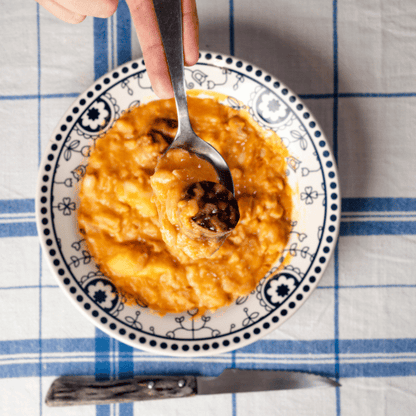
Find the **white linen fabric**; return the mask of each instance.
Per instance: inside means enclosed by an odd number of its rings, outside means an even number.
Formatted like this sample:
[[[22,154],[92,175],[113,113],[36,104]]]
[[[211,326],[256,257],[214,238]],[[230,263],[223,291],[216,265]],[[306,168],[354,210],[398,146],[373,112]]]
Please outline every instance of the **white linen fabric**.
[[[101,332],[74,308],[51,275],[37,237],[34,208],[37,173],[42,153],[56,124],[74,99],[99,76],[141,54],[125,0],[120,1],[117,13],[109,19],[88,18],[76,27],[57,20],[31,0],[1,1],[0,23],[0,379],[0,414],[5,416],[38,415],[148,415],[196,415],[241,416],[258,414],[344,416],[414,416],[416,405],[416,134],[416,1],[312,0],[307,2],[287,0],[198,0],[201,49],[229,54],[251,62],[280,79],[304,99],[328,136],[340,169],[342,201],[342,220],[338,247],[318,288],[295,316],[261,341],[230,353],[196,359],[163,357],[126,346]],[[209,396],[129,404],[52,409],[45,406],[44,397],[53,379],[63,374],[195,374],[215,376],[228,367],[309,371],[338,379],[343,387],[231,395]]]

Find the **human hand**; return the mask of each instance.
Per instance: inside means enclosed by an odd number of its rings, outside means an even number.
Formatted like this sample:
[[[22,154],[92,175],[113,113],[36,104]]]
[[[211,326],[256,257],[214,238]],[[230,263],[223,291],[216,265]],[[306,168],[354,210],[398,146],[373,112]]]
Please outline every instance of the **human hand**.
[[[173,90],[171,85],[169,73],[157,22],[152,0],[125,0],[129,7],[132,18],[141,47],[147,70],[154,92],[161,98],[168,98],[173,97]],[[86,16],[91,16],[103,18],[108,18],[117,10],[118,0],[35,0],[44,8],[63,21],[76,24],[82,22]],[[198,30],[199,26],[195,0],[182,0],[183,26],[184,52],[185,65],[191,66],[195,64],[199,57]]]

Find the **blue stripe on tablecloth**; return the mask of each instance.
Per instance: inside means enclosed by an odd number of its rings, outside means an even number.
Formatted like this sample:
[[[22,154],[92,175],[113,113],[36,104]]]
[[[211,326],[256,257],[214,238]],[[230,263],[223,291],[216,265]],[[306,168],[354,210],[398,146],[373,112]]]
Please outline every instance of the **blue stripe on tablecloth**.
[[[235,37],[234,16],[234,0],[229,0],[229,43],[230,55],[234,57],[235,49]]]
[[[95,18],[93,23],[94,31],[94,71],[95,79],[97,79],[103,75],[108,72],[108,49],[107,26],[107,19]]]
[[[5,100],[19,100],[42,99],[67,98],[74,98],[78,97],[80,93],[63,93],[59,94],[39,94],[17,95],[0,95],[0,101]]]
[[[334,252],[334,339],[335,343],[334,347],[335,359],[335,379],[339,382],[340,374],[340,343],[339,320],[339,289],[339,243],[337,242]],[[340,392],[339,387],[336,387],[335,393],[336,399],[336,407],[337,415],[340,415],[341,411],[340,400]]]
[[[343,354],[344,353],[358,354],[367,353],[371,354],[374,353],[386,352],[391,354],[406,353],[412,352],[416,353],[416,338],[402,338],[400,339],[373,339],[351,340],[341,340]]]
[[[118,366],[118,377],[121,379],[130,377],[134,375],[133,348],[121,342],[117,342],[118,353],[119,357]],[[128,416],[133,415],[133,403],[125,403],[119,405],[119,412],[120,416]]]
[[[416,211],[416,198],[342,198],[342,212],[381,212]]]
[[[345,93],[339,94],[340,97],[345,98],[395,98],[412,97],[416,97],[416,93],[412,92],[404,92],[400,93]]]
[[[40,287],[45,288],[51,288],[56,289],[60,287],[57,285],[43,285],[41,287],[38,283],[38,285],[34,285],[16,286],[12,286],[0,287],[0,290],[7,290],[26,289],[39,289]]]
[[[131,60],[132,59],[131,42],[131,19],[129,9],[127,4],[125,0],[120,0],[118,6],[116,15],[117,23],[117,62],[119,66]]]
[[[133,358],[133,354],[134,350],[133,347],[127,345],[121,342],[117,342],[118,354],[119,355],[118,370],[119,377],[127,378],[132,376],[134,371]]]
[[[384,340],[339,340],[340,355],[339,372],[340,377],[375,377],[416,376],[416,339],[396,339]],[[270,341],[259,341],[252,345],[235,351],[237,367],[249,369],[280,369],[308,371],[335,377],[334,364],[325,362],[334,358],[335,340],[317,341]],[[61,347],[66,343],[61,340],[44,340],[43,353],[42,376],[58,376],[64,374],[73,374],[84,375],[93,373],[94,369],[106,377],[110,372],[111,367],[109,354],[111,339],[98,333],[96,340],[84,340],[77,348],[83,345],[86,355],[71,356],[75,361],[68,361],[68,353],[74,351],[74,342],[66,342],[69,346],[68,351],[50,348],[54,342]],[[187,374],[215,376],[231,366],[226,360],[219,362],[215,360],[220,357],[208,357],[193,361],[169,359],[154,361],[149,359],[158,357],[150,355],[135,363],[129,362],[127,375],[132,371],[137,374]],[[39,365],[34,359],[32,363],[14,363],[11,357],[10,362],[0,366],[0,378],[19,377],[32,377],[41,375]],[[23,361],[26,355],[38,352],[38,340],[24,341],[6,341],[0,343],[0,349],[4,350],[4,343],[8,344],[10,354],[22,354],[18,358]],[[267,361],[256,360],[256,353],[250,353],[254,349],[267,358],[267,353],[275,355],[279,351],[288,358],[283,362],[276,362],[278,355]],[[60,358],[49,357],[49,353],[62,352]],[[130,361],[130,352],[121,356],[120,363],[126,358]],[[305,357],[289,359],[291,355],[303,354]],[[410,356],[397,356],[404,353],[414,354]],[[90,353],[95,349],[96,359]],[[119,354],[124,347],[119,346]],[[379,354],[384,354],[381,360]],[[349,354],[343,358],[342,354]],[[247,361],[240,361],[247,357]],[[93,349],[90,343],[94,343]]]
[[[328,362],[324,365],[333,365],[328,363],[334,361],[333,354],[327,357],[308,355],[306,358],[304,355],[291,357],[287,355],[280,357],[274,354],[269,357],[263,354],[259,356],[239,353],[238,367],[243,368],[247,361],[251,365],[255,365],[252,361],[256,361],[256,366],[260,366],[267,365],[271,366],[284,365],[298,365],[305,366],[305,362],[312,364],[319,364],[324,361]],[[95,358],[89,353],[72,354],[68,357],[67,353],[53,353],[53,361],[50,354],[44,353],[44,368],[48,368],[48,362],[51,361],[51,370],[55,371],[61,364],[65,366],[72,365],[71,362],[78,364],[88,363],[89,369],[81,367],[82,371],[79,375],[85,374],[89,375],[94,373],[95,363]],[[375,363],[378,361],[416,361],[416,352],[413,352],[413,356],[407,356],[391,354],[387,356],[374,355],[352,356],[342,358],[343,363],[348,365],[347,361]],[[214,357],[201,359],[197,365],[201,365],[201,361],[209,362],[209,375],[215,375],[224,368],[237,368],[237,365],[233,367],[227,364],[226,360],[223,356],[217,360]],[[156,356],[157,360],[161,362],[159,372],[164,373],[172,371],[171,365],[176,363],[179,369],[178,374],[185,370],[181,361],[170,357],[166,360],[162,360],[160,356]],[[150,359],[151,355],[147,355],[144,359],[149,362],[147,366],[138,360],[136,363],[138,370],[134,371],[134,364],[132,360],[131,364],[131,375],[138,373],[142,374],[154,372],[155,368]],[[7,365],[16,364],[20,361],[34,361],[29,356],[24,357],[13,355],[12,357],[0,358],[1,365]],[[130,372],[118,374],[116,370],[114,374],[121,379],[125,379],[130,377]],[[186,370],[195,373],[195,364]],[[120,356],[121,362],[124,356]],[[335,374],[333,368],[331,374]]]
[[[231,360],[237,362],[243,356],[255,356],[259,354],[268,355],[285,355],[286,357],[303,355],[309,357],[313,360],[313,356],[325,356],[332,357],[335,350],[335,340],[327,340],[296,341],[272,340],[261,340],[235,351],[231,355]],[[109,355],[111,338],[97,328],[97,338],[82,338],[66,339],[56,338],[44,339],[42,347],[44,355],[49,355],[54,353],[81,357],[86,353],[90,357],[97,356],[101,364],[97,368],[98,372],[104,364],[105,374],[109,373],[110,364]],[[416,359],[416,338],[396,338],[394,339],[357,339],[339,340],[339,348],[340,354],[347,354],[354,355],[367,354],[369,359],[380,354],[388,354],[392,357],[406,353],[414,353]],[[38,339],[26,340],[0,341],[0,356],[17,355],[25,356],[37,350]],[[120,358],[120,362],[128,362],[128,367],[124,367],[127,373],[132,371],[131,360],[134,352],[143,353],[119,342],[118,351]],[[196,362],[179,362],[180,367],[185,365],[184,370],[188,370],[192,365],[200,365]],[[222,357],[218,356],[201,358],[201,362],[208,362]],[[216,373],[211,371],[211,363],[205,367],[209,375]],[[168,362],[178,361],[176,359],[167,357]],[[153,364],[149,364],[149,370],[153,369]],[[164,365],[161,359],[159,365],[163,367]],[[155,356],[145,353],[150,358]],[[224,363],[218,365],[228,365]]]
[[[372,221],[363,221],[364,216],[360,216],[361,221],[341,221],[340,234],[342,236],[377,235],[412,235],[416,234],[416,221],[402,221],[397,217],[398,221],[374,221],[374,216],[366,218]],[[401,212],[416,212],[416,198],[342,198],[342,212],[354,213],[369,212],[386,213],[385,218],[393,218],[388,213]],[[381,218],[382,214],[378,214],[377,218]],[[346,215],[341,218],[347,218]]]
[[[311,355],[330,355],[334,353],[335,346],[333,340],[290,341],[280,340],[260,340],[256,342],[236,351],[236,355],[242,353],[252,355],[260,354]],[[412,353],[416,353],[416,338],[400,338],[398,339],[358,339],[340,340],[340,353],[361,354],[377,354],[384,353],[389,354]],[[44,339],[42,347],[44,354],[56,353],[80,353],[96,353],[102,348],[98,348],[94,338],[82,338],[66,339],[52,338],[50,339]],[[19,354],[30,354],[37,351],[38,343],[37,339],[26,340],[0,341],[0,355],[5,356]],[[140,351],[124,345],[119,347],[119,354],[123,357],[132,356],[134,351]],[[207,362],[211,359],[207,357]]]
[[[327,94],[299,94],[299,97],[304,100],[311,99],[319,100],[320,99],[332,99],[334,98],[334,94],[333,93],[329,93]],[[340,94],[338,94],[338,97],[340,97]]]
[[[387,222],[379,221],[369,221],[367,222],[361,221],[355,222],[341,222],[340,231],[340,236],[358,236],[363,235],[367,236],[372,235],[416,235],[416,221],[385,221]]]
[[[24,222],[20,223],[12,223],[0,224],[0,238],[7,237],[20,237],[33,236],[37,236],[37,231],[35,222]]]
[[[109,70],[111,70],[115,68],[115,55],[114,51],[115,47],[114,36],[114,15],[108,19],[110,26],[110,40],[109,44],[110,48],[111,66],[110,65]]]
[[[0,200],[0,214],[19,213],[34,213],[35,209],[35,203],[34,199],[17,199],[13,200]]]
[[[72,353],[77,352],[82,353],[94,351],[94,339],[90,338],[76,338],[72,339],[43,339],[43,351],[45,354],[55,352]],[[0,355],[29,354],[37,351],[38,341],[36,340],[15,340],[13,341],[0,341]]]
[[[94,373],[97,379],[102,380],[106,380],[110,378],[111,373],[110,350],[110,345],[111,341],[108,335],[101,331],[100,329],[96,328],[95,343],[95,358]],[[96,408],[96,416],[110,416],[110,405],[97,405]]]
[[[36,225],[34,221],[14,222],[9,223],[5,222],[6,218],[0,218],[0,238],[5,237],[14,237],[37,236]],[[29,213],[33,214],[35,211],[35,203],[34,199],[19,199],[15,200],[0,200],[0,215],[9,214],[16,214]],[[20,217],[15,219],[17,220],[24,219]]]
[[[359,377],[395,377],[416,376],[416,363],[412,362],[408,362],[404,361],[400,363],[366,363],[365,365],[347,364],[341,364],[340,377],[350,378]]]
[[[289,341],[281,340],[260,340],[237,351],[252,354],[288,354],[297,355],[301,354],[310,355],[316,354],[321,355],[330,355],[334,353],[335,347],[334,340]],[[401,338],[397,339],[372,339],[344,340],[340,339],[339,344],[340,354],[346,353],[357,354],[373,354],[386,353],[390,354],[405,353],[416,353],[416,338]]]
[[[333,99],[334,97],[333,106],[333,151],[336,162],[338,162],[338,109],[339,87],[338,62],[338,44],[337,21],[337,0],[334,0],[333,3]]]

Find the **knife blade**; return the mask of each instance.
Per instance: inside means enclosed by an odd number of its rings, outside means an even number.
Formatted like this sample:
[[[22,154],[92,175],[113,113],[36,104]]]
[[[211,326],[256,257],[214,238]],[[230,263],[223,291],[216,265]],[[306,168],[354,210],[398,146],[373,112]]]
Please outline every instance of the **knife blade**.
[[[199,395],[255,392],[277,390],[297,389],[321,387],[340,387],[339,383],[332,379],[315,374],[293,371],[225,369],[218,377],[188,376],[137,376],[127,379],[98,380],[93,376],[61,376],[52,383],[47,394],[45,402],[48,406],[60,406],[104,404],[171,398],[178,398]]]

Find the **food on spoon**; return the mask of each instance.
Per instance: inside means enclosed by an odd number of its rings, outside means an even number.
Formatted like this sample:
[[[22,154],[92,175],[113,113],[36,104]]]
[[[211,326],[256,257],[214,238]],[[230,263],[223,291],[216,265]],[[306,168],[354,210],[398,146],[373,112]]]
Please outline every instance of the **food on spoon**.
[[[178,207],[180,212],[180,223],[184,230],[188,232],[192,235],[199,235],[208,237],[226,237],[236,226],[240,217],[237,201],[229,190],[219,183],[207,181],[201,181],[192,184],[188,187]]]
[[[177,313],[196,308],[202,313],[207,310],[213,311],[249,294],[282,254],[288,240],[291,228],[292,194],[286,179],[286,158],[288,153],[275,133],[262,130],[244,111],[231,108],[211,99],[188,97],[188,103],[192,125],[197,135],[211,144],[222,154],[231,169],[241,219],[219,248],[211,257],[195,259],[183,252],[173,250],[162,238],[161,224],[151,183],[157,163],[175,136],[177,128],[176,108],[173,100],[155,101],[135,108],[123,115],[105,135],[97,140],[91,153],[85,175],[80,184],[78,221],[89,251],[102,271],[131,302],[137,301],[160,313]],[[198,190],[190,182],[176,208],[186,219],[186,195]],[[203,176],[209,182],[217,182],[212,178]]]
[[[170,251],[178,257],[183,253],[193,259],[200,259],[209,257],[220,248],[226,237],[237,224],[239,216],[237,201],[230,192],[218,183],[217,173],[210,163],[183,149],[177,149],[169,150],[160,160],[150,181],[154,194],[154,199],[158,211],[162,236]]]

